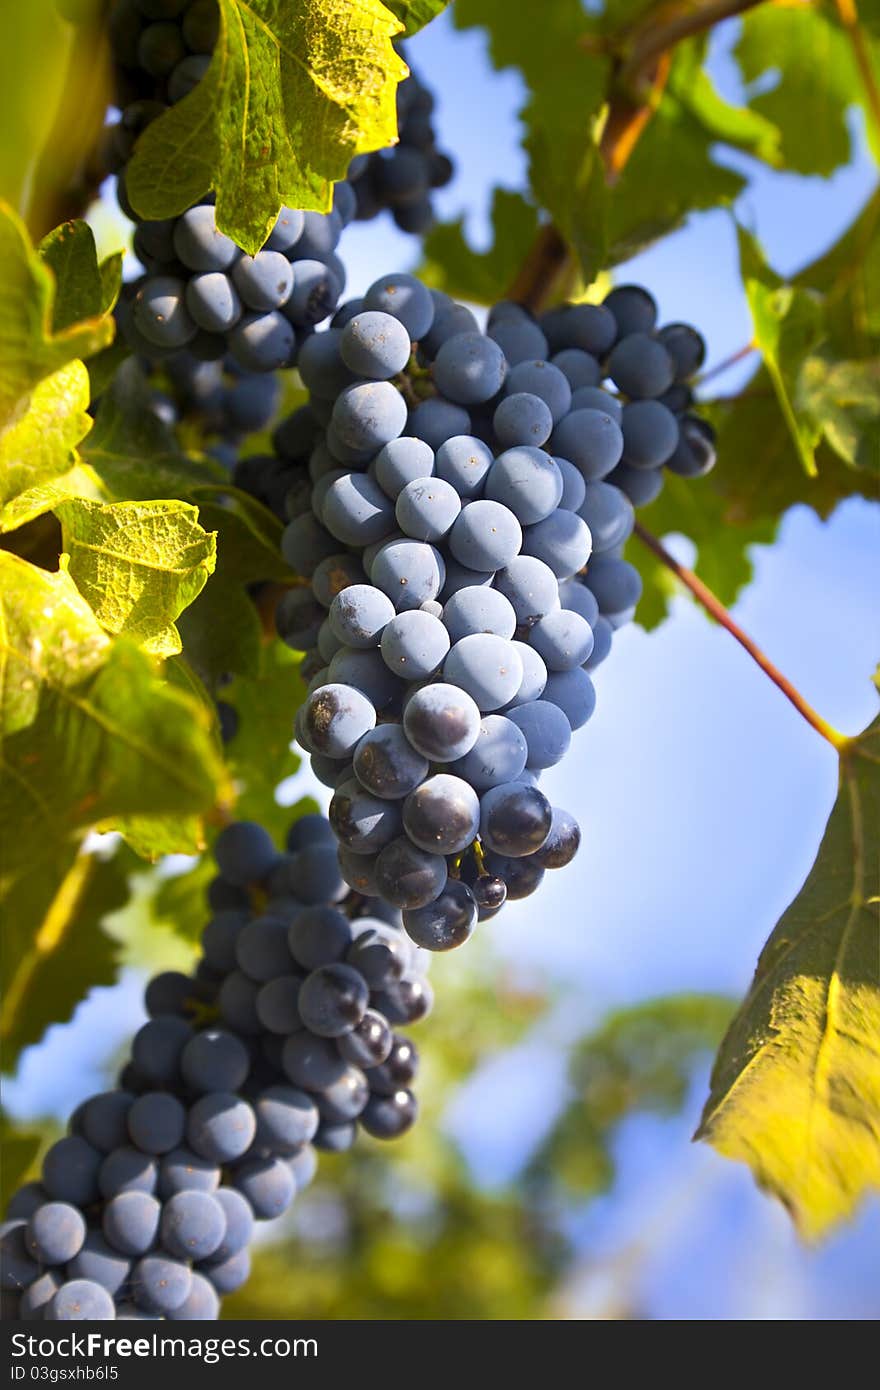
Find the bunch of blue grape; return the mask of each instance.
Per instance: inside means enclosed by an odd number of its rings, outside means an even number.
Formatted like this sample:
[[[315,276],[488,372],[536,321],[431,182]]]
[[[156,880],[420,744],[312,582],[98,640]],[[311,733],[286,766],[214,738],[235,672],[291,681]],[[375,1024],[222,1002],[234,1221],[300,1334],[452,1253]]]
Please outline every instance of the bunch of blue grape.
[[[394,1028],[427,1014],[432,997],[408,939],[388,913],[376,918],[365,898],[351,893],[339,875],[332,833],[323,817],[310,815],[292,826],[284,855],[260,826],[236,822],[220,834],[215,850],[220,872],[209,888],[212,916],[203,933],[201,959],[191,976],[169,971],[153,978],[145,991],[149,1020],[136,1034],[117,1089],[91,1096],[71,1116],[68,1133],[46,1152],[40,1180],[27,1183],[13,1195],[0,1234],[0,1272],[4,1317],[22,1320],[203,1320],[217,1318],[221,1299],[248,1279],[254,1221],[278,1218],[315,1175],[317,1149],[336,1152],[349,1148],[359,1128],[383,1140],[401,1135],[415,1120],[416,1104],[411,1088],[419,1060],[414,1045]]]
[[[144,360],[142,364],[150,382],[148,409],[165,425],[173,428],[190,422],[197,426],[208,453],[232,468],[238,460],[240,447],[247,436],[267,428],[275,417],[282,394],[282,384],[278,374],[246,372],[231,358],[210,362],[200,361],[185,350],[175,355],[167,367]]]
[[[347,178],[356,198],[358,220],[371,220],[387,208],[398,227],[404,232],[421,235],[430,229],[434,220],[431,198],[432,191],[447,186],[453,176],[453,163],[447,154],[439,150],[432,118],[435,103],[433,95],[411,67],[410,74],[397,88],[397,114],[399,143],[390,149],[356,157],[349,168]]]
[[[641,589],[638,571],[621,556],[639,505],[657,495],[666,469],[696,477],[715,460],[711,430],[692,410],[690,381],[703,359],[704,345],[696,331],[682,323],[657,327],[657,308],[647,291],[631,285],[614,289],[603,304],[565,305],[538,319],[514,303],[496,305],[482,333],[469,310],[404,274],[384,276],[304,346],[298,366],[311,400],[276,429],[274,459],[244,459],[235,474],[243,487],[267,478],[286,511],[284,556],[304,581],[281,598],[275,619],[281,639],[307,654],[303,670],[311,685],[295,729],[318,778],[333,791],[330,812],[345,881],[402,909],[405,929],[420,946],[434,950],[457,946],[507,899],[527,897],[547,871],[570,863],[581,838],[574,818],[550,804],[538,785],[542,772],[560,761],[596,706],[591,673],[609,652],[614,630],[632,618]]]

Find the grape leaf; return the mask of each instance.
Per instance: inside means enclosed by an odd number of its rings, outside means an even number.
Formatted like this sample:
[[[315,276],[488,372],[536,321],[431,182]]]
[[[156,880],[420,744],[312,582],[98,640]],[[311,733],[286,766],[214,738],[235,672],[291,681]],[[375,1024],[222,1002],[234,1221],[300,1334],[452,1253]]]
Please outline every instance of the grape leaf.
[[[198,523],[198,508],[178,500],[101,504],[80,499],[62,504],[56,511],[60,520],[69,573],[103,627],[113,633],[126,633],[155,655],[166,656],[181,651],[181,641],[174,621],[202,590],[216,564],[216,533],[206,533]]]
[[[48,574],[11,554],[0,552],[0,820],[16,826],[15,855],[8,853],[3,874],[12,878],[86,826],[115,829],[120,818],[137,815],[154,821],[157,840],[188,853],[199,847],[200,839],[187,818],[204,814],[228,794],[225,772],[217,753],[213,729],[202,708],[191,698],[159,679],[150,658],[124,637],[111,642],[67,573]]]
[[[880,938],[877,867],[880,862],[880,719],[842,751],[839,794],[814,866],[804,886],[771,935],[759,959],[753,984],[721,1045],[712,1076],[709,1095],[697,1135],[726,1156],[749,1163],[759,1184],[783,1201],[804,1236],[817,1238],[851,1213],[868,1189],[880,1187]]]
[[[266,826],[280,842],[296,815],[290,808],[279,805],[275,798],[275,788],[300,767],[300,758],[292,749],[294,715],[305,698],[305,688],[299,670],[301,658],[277,639],[262,645],[259,655],[259,668],[253,675],[239,676],[222,691],[222,698],[234,708],[238,716],[238,729],[227,746],[227,759],[237,791],[236,813],[240,818],[255,820]]]
[[[254,254],[267,239],[282,204],[327,212],[332,202],[332,182],[343,178],[354,155],[387,146],[396,141],[396,86],[408,70],[390,42],[402,25],[378,0],[220,0],[220,33],[207,74],[192,92],[149,126],[139,141],[126,173],[126,190],[135,209],[145,218],[164,218],[179,214],[211,189],[217,191],[217,225],[247,251]]]
[[[9,964],[0,1018],[0,1029],[6,1069],[10,1069],[23,1048],[39,1041],[48,1025],[66,1021],[91,988],[112,983],[116,977],[118,946],[102,929],[103,918],[126,904],[130,891],[122,853],[108,859],[82,853],[76,843],[60,845],[50,859],[19,877],[4,900],[4,947]]]
[[[700,37],[679,44],[669,73],[668,88],[699,122],[709,136],[749,154],[774,168],[781,168],[784,162],[781,147],[781,138],[778,126],[751,106],[737,106],[723,100],[704,65],[709,47],[708,38]]]
[[[25,1180],[44,1141],[44,1135],[31,1131],[20,1131],[12,1127],[4,1114],[0,1128],[0,1137],[2,1141],[3,1163],[0,1172],[0,1206],[5,1211],[12,1195]]]
[[[418,275],[431,287],[442,290],[457,299],[482,304],[492,304],[505,296],[534,238],[538,225],[538,212],[518,193],[496,187],[492,199],[492,247],[485,252],[475,251],[465,238],[465,217],[434,226],[424,238],[424,260]]]
[[[409,37],[423,28],[447,7],[449,0],[386,0],[387,7],[397,18],[404,27],[404,37]]]
[[[0,532],[13,530],[49,510],[65,497],[95,491],[95,483],[88,471],[78,464],[77,447],[91,428],[92,421],[87,409],[89,402],[89,376],[84,364],[75,359],[36,384],[31,392],[27,411],[0,434]]]
[[[807,418],[812,418],[830,446],[844,462],[853,467],[880,470],[880,357],[867,361],[836,361],[824,355],[809,356],[804,362],[798,377],[797,405]]]
[[[68,221],[53,229],[39,245],[39,254],[54,274],[56,289],[52,318],[53,331],[58,333],[82,320],[108,313],[114,308],[122,282],[122,253],[117,253],[99,265],[94,235],[90,226],[82,221]]]

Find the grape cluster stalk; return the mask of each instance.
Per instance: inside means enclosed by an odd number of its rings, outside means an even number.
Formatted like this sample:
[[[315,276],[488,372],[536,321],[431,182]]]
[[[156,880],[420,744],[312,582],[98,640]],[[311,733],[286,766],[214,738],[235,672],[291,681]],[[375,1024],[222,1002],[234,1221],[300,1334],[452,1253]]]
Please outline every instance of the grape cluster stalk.
[[[204,1320],[218,1317],[221,1299],[247,1280],[254,1223],[280,1217],[314,1177],[318,1151],[337,1153],[350,1149],[360,1130],[382,1141],[403,1135],[416,1119],[417,1049],[399,1028],[425,1017],[433,1004],[425,954],[414,947],[387,906],[352,893],[339,872],[332,832],[325,818],[315,814],[295,821],[282,854],[262,827],[238,821],[221,832],[214,847],[219,873],[208,888],[211,916],[202,933],[201,956],[191,975],[167,971],[151,979],[144,996],[149,1020],[137,1031],[116,1088],[96,1095],[77,1106],[64,1136],[46,1151],[40,1178],[15,1192],[0,1232],[0,1277],[4,1317],[15,1320]]]

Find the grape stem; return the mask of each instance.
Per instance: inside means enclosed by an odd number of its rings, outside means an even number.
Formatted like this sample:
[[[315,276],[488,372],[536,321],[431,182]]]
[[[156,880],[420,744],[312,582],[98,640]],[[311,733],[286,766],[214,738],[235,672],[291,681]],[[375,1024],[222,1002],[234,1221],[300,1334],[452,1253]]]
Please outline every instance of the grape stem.
[[[800,693],[741,628],[717,597],[698,577],[694,572],[679,563],[655,536],[640,523],[636,523],[634,532],[642,543],[672,572],[697,601],[746,651],[813,729],[823,737],[841,754],[851,741],[834,728],[811,707]]]
[[[880,91],[858,12],[856,0],[835,0],[835,6],[841,23],[848,34],[874,122],[880,131]]]
[[[753,340],[746,344],[714,366],[710,368],[697,377],[695,384],[701,386],[721,375],[757,350],[757,345]]]

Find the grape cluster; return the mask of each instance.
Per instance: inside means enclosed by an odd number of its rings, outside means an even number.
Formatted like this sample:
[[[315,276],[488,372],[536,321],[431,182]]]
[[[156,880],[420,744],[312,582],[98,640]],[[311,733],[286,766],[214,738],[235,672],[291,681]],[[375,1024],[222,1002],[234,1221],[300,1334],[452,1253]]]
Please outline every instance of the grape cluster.
[[[241,486],[257,490],[287,516],[282,549],[292,568],[309,583],[291,588],[279,602],[275,623],[282,640],[307,654],[308,699],[297,717],[296,734],[320,780],[334,791],[329,813],[346,882],[401,909],[406,930],[423,948],[447,949],[467,939],[477,920],[534,891],[547,869],[565,866],[578,848],[579,828],[566,812],[552,807],[538,786],[541,773],[565,757],[573,732],[587,723],[596,702],[590,673],[608,653],[614,629],[632,618],[640,591],[639,573],[620,554],[634,524],[634,506],[657,494],[665,467],[693,476],[708,469],[714,457],[710,428],[691,412],[689,380],[703,359],[703,340],[685,324],[656,328],[656,305],[644,289],[615,288],[602,305],[578,304],[552,310],[539,320],[512,302],[495,306],[484,335],[467,309],[403,274],[384,276],[304,345],[298,366],[311,400],[277,427],[275,457],[244,459],[234,475]]]
[[[282,384],[278,374],[245,372],[231,357],[215,362],[200,361],[185,350],[175,355],[166,372],[161,365],[144,360],[143,366],[150,380],[148,408],[165,425],[171,427],[192,422],[196,425],[209,453],[231,468],[238,459],[239,447],[247,435],[267,428],[276,414],[282,393]]]
[[[238,822],[220,833],[215,850],[220,873],[209,888],[212,917],[203,932],[201,959],[191,976],[169,971],[153,978],[145,991],[149,1020],[136,1034],[117,1089],[90,1097],[71,1116],[68,1134],[47,1150],[40,1181],[28,1183],[12,1196],[0,1235],[3,1316],[22,1320],[121,1319],[216,1319],[221,1298],[247,1280],[254,1222],[280,1216],[314,1176],[317,1149],[338,1152],[351,1146],[359,1127],[382,1140],[402,1134],[415,1119],[416,1103],[410,1087],[419,1063],[414,1045],[392,1027],[425,1016],[432,998],[413,947],[387,910],[381,918],[341,880],[330,826],[318,815],[294,823],[283,855],[260,826]]]
[[[390,149],[356,157],[349,168],[347,178],[356,198],[357,220],[371,220],[387,208],[401,231],[422,236],[434,221],[430,192],[448,184],[453,176],[452,160],[437,148],[433,123],[434,97],[410,66],[410,75],[397,87],[397,115],[399,143]]]

